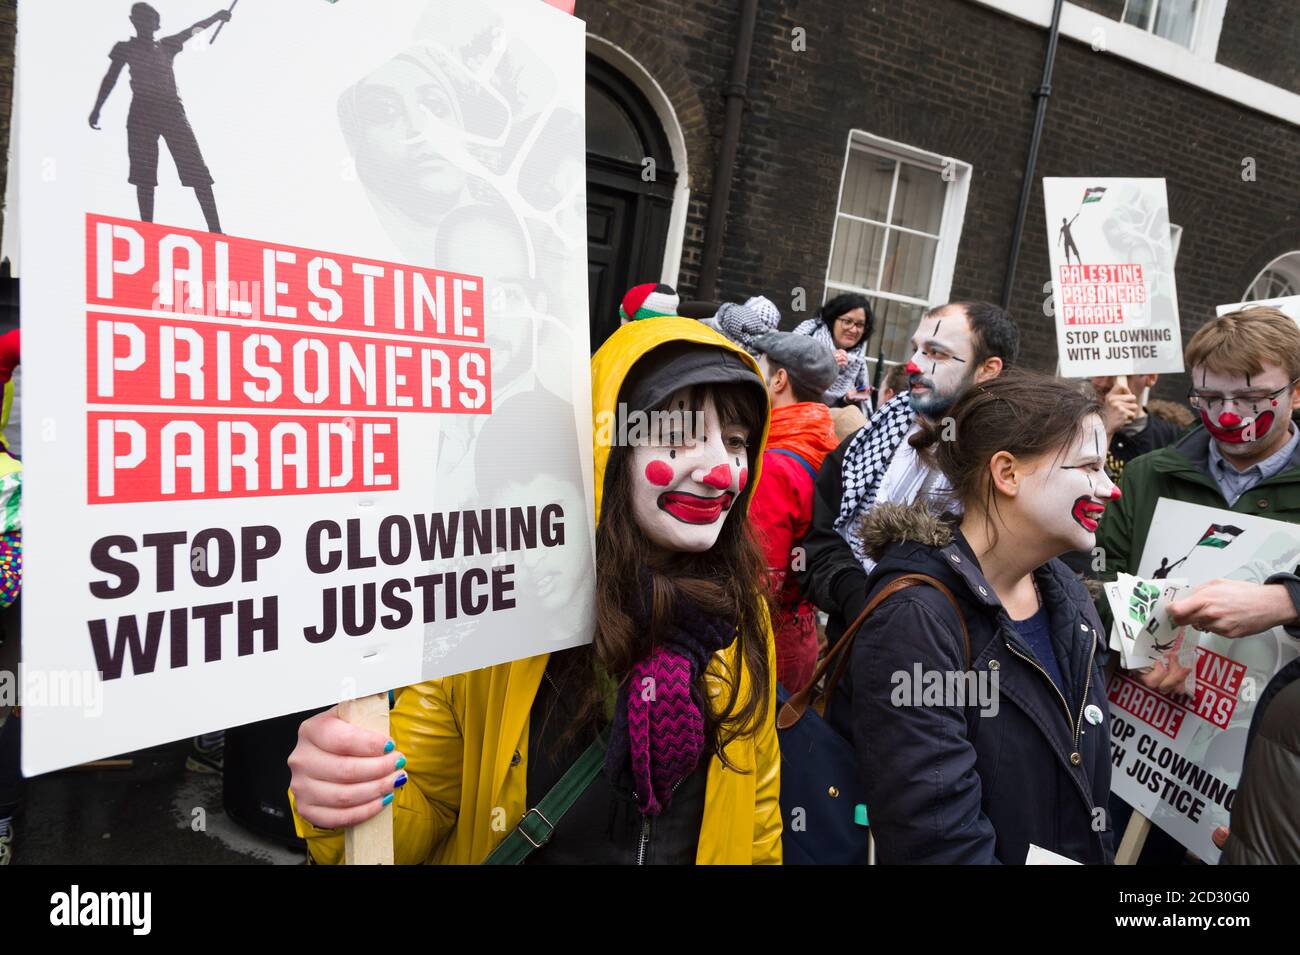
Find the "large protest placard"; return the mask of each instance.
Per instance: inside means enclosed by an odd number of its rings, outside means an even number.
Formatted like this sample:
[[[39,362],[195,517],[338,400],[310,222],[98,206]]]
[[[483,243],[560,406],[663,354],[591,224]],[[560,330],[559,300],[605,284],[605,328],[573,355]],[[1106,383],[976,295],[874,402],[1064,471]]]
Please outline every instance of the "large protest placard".
[[[25,397],[24,771],[28,774],[586,642],[592,633],[593,545],[584,170],[584,35],[582,22],[539,0],[288,1],[238,4],[227,18],[206,1],[23,3],[19,27]],[[95,698],[75,700],[48,688],[84,685]]]
[[[1060,371],[1066,377],[1182,372],[1182,348],[1164,179],[1044,178],[1043,183]]]
[[[1155,693],[1120,671],[1111,678],[1108,689],[1111,710],[1112,790],[1203,860],[1216,861],[1219,853],[1209,838],[1216,826],[1227,825],[1241,770],[1247,734],[1257,701],[1273,674],[1300,653],[1295,641],[1279,628],[1243,638],[1229,639],[1186,627],[1182,640],[1195,645],[1195,693],[1190,699]],[[1176,575],[1194,585],[1218,578],[1260,583],[1276,572],[1293,572],[1300,563],[1300,526],[1162,498],[1158,503],[1139,568],[1140,578],[1160,580]]]

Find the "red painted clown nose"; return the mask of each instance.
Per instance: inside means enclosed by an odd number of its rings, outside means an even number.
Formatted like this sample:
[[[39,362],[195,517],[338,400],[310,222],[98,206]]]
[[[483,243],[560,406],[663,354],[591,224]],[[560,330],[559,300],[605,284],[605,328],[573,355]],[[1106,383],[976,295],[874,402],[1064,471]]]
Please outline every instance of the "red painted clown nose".
[[[1219,423],[1225,427],[1236,427],[1242,423],[1242,419],[1234,413],[1224,411],[1219,417]]]
[[[918,375],[922,373],[921,368],[913,361],[909,361],[904,370],[910,375]]]
[[[1110,497],[1111,501],[1117,500],[1121,498],[1121,491],[1119,487],[1115,485],[1112,489]]]
[[[724,490],[729,488],[732,482],[732,478],[730,466],[725,464],[721,464],[716,466],[703,476],[702,482],[713,487]]]

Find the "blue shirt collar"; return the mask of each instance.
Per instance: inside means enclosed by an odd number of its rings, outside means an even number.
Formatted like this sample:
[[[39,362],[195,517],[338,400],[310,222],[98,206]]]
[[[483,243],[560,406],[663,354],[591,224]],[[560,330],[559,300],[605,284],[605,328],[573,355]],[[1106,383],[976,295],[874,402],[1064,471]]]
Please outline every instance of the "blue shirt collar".
[[[1300,428],[1296,428],[1292,422],[1288,421],[1288,426],[1291,430],[1290,438],[1280,449],[1268,458],[1253,465],[1243,471],[1236,468],[1224,458],[1218,447],[1218,443],[1211,437],[1209,444],[1209,460],[1212,476],[1221,486],[1226,482],[1237,488],[1237,496],[1264,480],[1284,470],[1300,443]]]

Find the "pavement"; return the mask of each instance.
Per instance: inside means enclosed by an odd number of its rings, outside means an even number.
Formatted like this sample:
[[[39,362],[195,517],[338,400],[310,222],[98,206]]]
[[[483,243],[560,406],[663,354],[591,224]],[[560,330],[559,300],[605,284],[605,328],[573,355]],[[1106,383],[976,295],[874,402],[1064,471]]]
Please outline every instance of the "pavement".
[[[56,864],[301,864],[305,858],[305,849],[295,851],[243,828],[226,814],[223,805],[221,775],[191,772],[184,767],[192,742],[184,740],[116,757],[132,759],[131,769],[70,769],[27,779],[24,807],[16,819],[13,865]]]

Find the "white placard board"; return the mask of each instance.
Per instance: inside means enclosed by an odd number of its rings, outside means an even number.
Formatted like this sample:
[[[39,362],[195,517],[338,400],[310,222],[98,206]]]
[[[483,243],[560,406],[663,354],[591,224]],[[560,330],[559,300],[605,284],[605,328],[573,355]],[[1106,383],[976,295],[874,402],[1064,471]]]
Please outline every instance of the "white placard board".
[[[1164,179],[1043,178],[1043,186],[1060,370],[1064,377],[1077,377],[1176,372],[1183,371],[1182,347],[1165,184]]]
[[[128,0],[23,4],[19,14],[21,227],[24,255],[24,771],[29,774],[590,641],[594,581],[585,215],[584,24],[539,0],[239,3],[217,37],[210,0],[154,0],[160,24],[131,22]],[[89,114],[106,85],[109,89],[93,129]]]
[[[1213,863],[1220,853],[1210,839],[1215,827],[1229,823],[1231,803],[1240,777],[1247,734],[1258,698],[1277,670],[1300,654],[1298,643],[1279,628],[1234,640],[1186,628],[1184,639],[1197,643],[1196,694],[1189,702],[1151,691],[1120,671],[1109,682],[1113,791],[1200,858]],[[1300,526],[1254,516],[1161,498],[1158,502],[1137,574],[1144,579],[1178,576],[1196,585],[1219,577],[1261,583],[1273,573],[1293,572],[1300,563]]]

